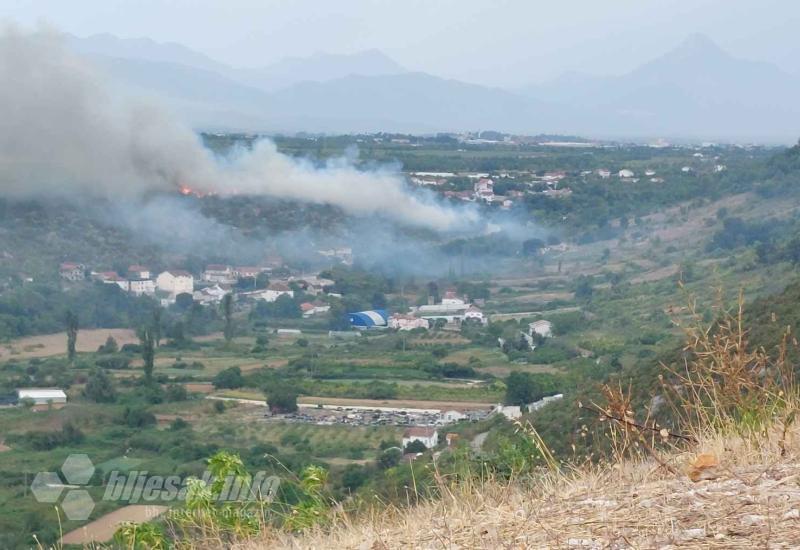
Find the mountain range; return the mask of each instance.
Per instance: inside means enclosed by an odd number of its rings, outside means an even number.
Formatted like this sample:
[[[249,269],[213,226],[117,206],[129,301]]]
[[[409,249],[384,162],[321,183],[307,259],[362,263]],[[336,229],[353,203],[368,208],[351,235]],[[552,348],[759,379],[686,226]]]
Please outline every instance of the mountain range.
[[[626,74],[601,77],[570,73],[545,84],[509,90],[461,82],[407,69],[381,52],[371,50],[349,55],[316,54],[305,58],[288,58],[274,64],[255,68],[234,68],[179,44],[155,42],[149,39],[121,39],[107,34],[85,38],[67,37],[70,48],[91,59],[116,82],[137,92],[156,96],[196,128],[257,131],[363,132],[376,131],[427,132],[491,129],[518,134],[565,133],[614,138],[661,137],[793,142],[800,131],[800,79],[768,63],[735,58],[703,35],[691,35],[674,49]]]

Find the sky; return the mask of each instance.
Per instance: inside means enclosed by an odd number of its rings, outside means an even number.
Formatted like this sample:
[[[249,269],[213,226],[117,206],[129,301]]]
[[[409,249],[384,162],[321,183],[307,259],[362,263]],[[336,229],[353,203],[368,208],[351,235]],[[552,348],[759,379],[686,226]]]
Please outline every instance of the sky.
[[[608,75],[621,74],[673,48],[691,33],[704,33],[735,56],[772,62],[789,72],[800,72],[800,42],[795,37],[800,20],[800,2],[789,0],[631,0],[361,0],[71,0],[0,0],[0,19],[26,25],[46,24],[81,37],[105,32],[126,38],[148,37],[161,42],[177,42],[236,67],[267,65],[288,56],[307,56],[317,52],[351,53],[376,47],[407,68],[486,85],[515,87],[547,80],[569,71]]]

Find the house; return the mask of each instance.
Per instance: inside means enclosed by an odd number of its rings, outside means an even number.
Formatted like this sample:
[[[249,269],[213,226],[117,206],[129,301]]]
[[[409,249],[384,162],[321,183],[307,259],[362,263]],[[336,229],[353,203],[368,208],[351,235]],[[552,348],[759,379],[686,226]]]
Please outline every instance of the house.
[[[168,293],[173,297],[183,293],[187,293],[192,294],[194,290],[194,278],[192,274],[183,270],[169,270],[160,273],[156,279],[156,285],[157,289]]]
[[[684,173],[690,173],[694,170],[689,166],[683,166],[680,170]]]
[[[419,441],[424,444],[426,448],[430,449],[434,447],[438,444],[438,432],[435,428],[423,427],[410,427],[404,431],[402,441],[402,447],[404,448],[409,444],[415,441]]]
[[[101,272],[99,273],[93,273],[92,275],[95,280],[102,282],[105,284],[115,284],[123,290],[127,292],[130,288],[128,280],[120,276],[115,272]]]
[[[485,201],[491,203],[494,197],[493,184],[493,180],[486,178],[479,178],[474,185],[474,194],[476,199]]]
[[[45,410],[50,407],[57,408],[63,407],[67,401],[67,396],[63,390],[56,388],[21,388],[16,390],[17,401],[20,405],[24,400],[33,403],[33,410]]]
[[[198,290],[193,293],[193,298],[195,301],[205,305],[220,303],[224,297],[229,291],[224,289],[217,284]]]
[[[80,281],[85,279],[85,267],[83,264],[70,262],[65,262],[60,264],[59,273],[61,278],[73,282]]]
[[[623,169],[618,172],[618,177],[621,178],[625,179],[632,178],[636,175],[635,174],[634,172],[628,169]]]
[[[552,322],[545,320],[538,320],[529,324],[529,335],[532,336],[536,334],[544,338],[548,338],[553,336],[552,331]]]
[[[391,328],[403,331],[411,330],[419,328],[428,329],[429,327],[429,321],[426,319],[420,318],[410,315],[395,313],[390,316],[388,320],[388,326]]]
[[[133,278],[128,280],[129,290],[132,294],[139,295],[151,295],[155,294],[156,286],[155,282],[151,279],[147,278]]]
[[[261,298],[268,302],[275,302],[281,295],[286,295],[292,298],[294,297],[294,292],[285,282],[273,282],[264,290],[260,292]]]
[[[151,273],[150,269],[144,266],[138,265],[130,265],[127,270],[127,274],[128,278],[133,279],[151,279]]]
[[[650,177],[655,176],[656,172],[654,170],[650,169],[649,169],[645,171],[645,176]]]
[[[598,169],[596,172],[599,177],[603,179],[606,179],[610,178],[611,174],[610,170],[606,169]]]
[[[367,311],[348,313],[349,321],[352,327],[360,330],[365,329],[379,328],[388,326],[388,313],[384,310],[371,310]]]
[[[483,324],[487,324],[488,320],[480,309],[474,305],[470,305],[463,315],[462,321],[472,320],[474,321],[478,321]]]
[[[462,412],[455,410],[450,410],[442,412],[441,419],[444,424],[448,424],[457,422],[466,419],[467,415]]]
[[[456,291],[453,289],[448,289],[442,298],[441,303],[443,305],[464,305],[466,302],[462,297],[458,296]]]
[[[522,411],[520,406],[511,406],[497,405],[492,409],[492,414],[500,414],[504,416],[510,420],[514,420],[519,419],[522,415]]]
[[[459,434],[451,432],[448,432],[445,437],[446,445],[449,447],[453,446],[459,439],[460,438]]]
[[[314,301],[316,302],[305,302],[300,306],[303,316],[307,318],[315,315],[328,312],[331,306],[323,302]]]
[[[203,281],[218,283],[232,283],[236,281],[232,266],[217,264],[213,264],[206,266],[202,276]]]
[[[266,272],[266,268],[255,266],[237,266],[233,268],[233,276],[240,279],[245,278],[255,278],[262,273]]]

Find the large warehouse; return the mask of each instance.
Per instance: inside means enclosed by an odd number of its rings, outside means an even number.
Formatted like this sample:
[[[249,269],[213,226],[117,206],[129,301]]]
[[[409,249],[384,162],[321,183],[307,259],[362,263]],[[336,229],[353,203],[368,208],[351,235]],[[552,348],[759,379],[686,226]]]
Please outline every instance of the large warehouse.
[[[357,329],[367,329],[384,327],[388,327],[388,313],[384,310],[369,310],[360,312],[348,313],[349,319],[351,326]]]

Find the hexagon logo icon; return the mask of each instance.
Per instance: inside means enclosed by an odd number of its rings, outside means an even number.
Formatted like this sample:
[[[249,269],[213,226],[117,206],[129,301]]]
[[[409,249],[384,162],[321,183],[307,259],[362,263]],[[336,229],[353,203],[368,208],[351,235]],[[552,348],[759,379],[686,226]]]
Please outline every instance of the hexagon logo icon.
[[[78,486],[87,486],[95,472],[95,468],[92,462],[86,454],[72,454],[67,457],[62,465],[61,470],[64,480],[56,472],[41,472],[36,475],[30,487],[34,497],[40,503],[57,503],[63,492],[67,491],[61,502],[61,507],[67,519],[80,521],[88,519],[95,507],[95,503],[88,491]]]
[[[69,490],[61,503],[61,507],[67,519],[72,520],[84,520],[88,519],[95,506],[94,502],[88,491],[81,489]]]
[[[53,472],[39,472],[35,477],[30,487],[34,497],[38,502],[45,503],[53,503],[57,502],[64,488],[63,484],[57,473]]]
[[[87,485],[95,471],[94,465],[86,454],[71,454],[65,460],[61,468],[61,470],[66,479],[67,483],[74,485]]]

